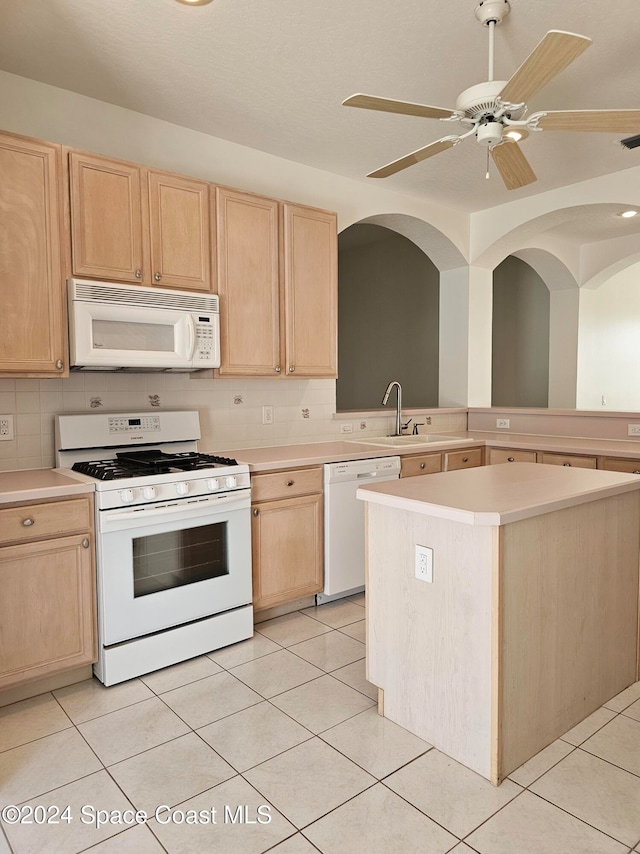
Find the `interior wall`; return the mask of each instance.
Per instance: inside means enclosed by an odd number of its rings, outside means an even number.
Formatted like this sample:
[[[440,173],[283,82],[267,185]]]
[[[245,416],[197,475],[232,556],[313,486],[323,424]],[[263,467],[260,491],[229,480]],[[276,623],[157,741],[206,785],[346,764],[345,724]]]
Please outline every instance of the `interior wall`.
[[[636,263],[617,273],[595,290],[582,289],[580,293],[580,311],[578,357],[578,382],[577,407],[583,409],[640,410],[640,263]]]
[[[547,407],[549,396],[549,333],[550,299],[549,291],[543,280],[529,265],[517,258],[510,256],[495,268],[493,276],[492,380],[492,406],[506,406]]]
[[[338,270],[338,378],[336,386],[337,411],[379,408],[384,390],[390,380],[401,382],[403,405],[407,407],[438,406],[439,298],[439,271],[427,256],[408,239],[380,226],[355,224],[339,236]],[[367,241],[363,244],[352,245],[360,239]]]

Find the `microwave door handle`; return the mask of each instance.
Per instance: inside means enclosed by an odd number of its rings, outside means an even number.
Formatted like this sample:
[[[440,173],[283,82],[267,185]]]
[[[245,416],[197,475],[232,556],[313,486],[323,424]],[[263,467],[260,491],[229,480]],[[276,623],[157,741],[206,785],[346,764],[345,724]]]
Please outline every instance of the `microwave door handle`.
[[[192,360],[194,356],[196,341],[196,327],[193,315],[189,314],[188,313],[187,318],[188,340],[189,338],[188,349],[188,359]]]

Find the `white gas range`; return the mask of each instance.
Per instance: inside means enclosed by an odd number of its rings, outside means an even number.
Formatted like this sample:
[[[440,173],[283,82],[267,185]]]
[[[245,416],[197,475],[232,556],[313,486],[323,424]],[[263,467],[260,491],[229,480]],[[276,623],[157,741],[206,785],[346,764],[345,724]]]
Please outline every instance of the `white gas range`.
[[[62,473],[95,485],[98,619],[99,650],[94,672],[105,685],[111,685],[245,639],[253,634],[251,567],[250,480],[248,467],[227,458],[198,453],[199,417],[196,411],[146,413],[89,413],[56,417],[56,461]]]

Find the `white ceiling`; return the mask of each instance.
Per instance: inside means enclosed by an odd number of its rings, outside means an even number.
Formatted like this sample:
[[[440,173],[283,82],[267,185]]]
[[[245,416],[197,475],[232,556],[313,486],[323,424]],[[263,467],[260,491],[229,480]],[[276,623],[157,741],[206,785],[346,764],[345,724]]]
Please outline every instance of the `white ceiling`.
[[[629,152],[618,145],[621,134],[533,133],[522,145],[539,179],[533,185],[508,193],[497,175],[485,181],[485,152],[473,139],[388,179],[365,179],[367,172],[454,131],[460,126],[433,120],[344,108],[340,102],[351,93],[360,92],[454,108],[458,92],[487,77],[488,33],[474,18],[475,0],[216,0],[208,6],[191,7],[169,0],[0,0],[0,68],[311,166],[421,196],[470,212],[640,164],[640,148]],[[563,29],[592,37],[594,45],[531,101],[530,109],[640,108],[637,0],[511,0],[512,11],[496,32],[496,78],[507,79],[549,29]]]

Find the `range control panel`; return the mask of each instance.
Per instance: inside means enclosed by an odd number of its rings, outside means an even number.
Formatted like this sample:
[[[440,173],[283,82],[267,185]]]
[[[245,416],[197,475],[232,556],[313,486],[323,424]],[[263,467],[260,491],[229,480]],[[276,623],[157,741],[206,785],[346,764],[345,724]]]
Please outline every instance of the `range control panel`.
[[[143,415],[134,417],[122,416],[108,416],[108,430],[110,434],[125,434],[133,432],[157,433],[161,431],[160,419],[160,415]]]

